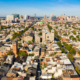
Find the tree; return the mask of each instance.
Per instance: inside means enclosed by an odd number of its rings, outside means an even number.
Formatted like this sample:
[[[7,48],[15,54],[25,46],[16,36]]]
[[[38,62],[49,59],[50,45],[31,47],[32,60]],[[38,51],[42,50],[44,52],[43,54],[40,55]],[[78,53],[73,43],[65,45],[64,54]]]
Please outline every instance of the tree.
[[[41,31],[41,29],[37,29],[40,31]]]
[[[65,53],[65,49],[61,47],[62,54],[63,53]]]
[[[52,28],[48,23],[47,25],[50,32],[51,32]]]
[[[79,71],[78,67],[75,67],[76,72],[80,75],[80,71]]]
[[[61,47],[61,45],[62,47],[61,42],[57,42],[58,46]]]
[[[28,27],[27,27],[22,31],[21,31],[18,33],[15,32],[13,35],[12,40],[13,40],[17,37],[21,35],[30,28]]]
[[[76,35],[76,31],[74,30],[72,31],[74,35]]]
[[[68,38],[71,39],[73,38],[73,35],[72,35]]]
[[[37,35],[42,35],[42,32],[41,32]]]
[[[31,30],[34,30],[34,27],[31,27]]]
[[[28,55],[30,56],[34,56],[34,53],[30,54]]]
[[[34,42],[34,39],[32,39],[32,42]]]
[[[22,44],[20,43],[17,45],[20,47],[22,47]]]
[[[25,57],[29,55],[24,51],[19,51],[18,54],[18,56],[24,56]]]
[[[33,42],[29,41],[27,42],[30,44]]]
[[[67,57],[71,60],[69,61],[73,61],[73,55],[69,53],[68,52]]]
[[[7,55],[13,55],[13,52],[12,51],[8,51]]]
[[[56,37],[57,35],[57,31],[55,29],[54,34]]]
[[[72,40],[75,41],[76,41],[76,38],[73,37]]]
[[[53,56],[57,54],[57,52],[53,52],[55,53],[51,53],[50,56]]]
[[[79,38],[79,35],[77,35],[76,38]]]
[[[70,51],[72,47],[73,46],[69,45],[67,47],[68,51]]]
[[[79,56],[80,55],[80,51],[78,51]]]
[[[73,47],[70,51],[70,53],[75,55],[76,53],[75,49]]]

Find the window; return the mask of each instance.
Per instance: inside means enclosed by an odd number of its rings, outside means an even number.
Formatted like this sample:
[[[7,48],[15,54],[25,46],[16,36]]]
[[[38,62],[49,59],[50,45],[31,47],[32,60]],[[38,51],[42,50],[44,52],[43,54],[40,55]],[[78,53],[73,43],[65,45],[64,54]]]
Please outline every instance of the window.
[[[46,37],[49,38],[49,36]]]

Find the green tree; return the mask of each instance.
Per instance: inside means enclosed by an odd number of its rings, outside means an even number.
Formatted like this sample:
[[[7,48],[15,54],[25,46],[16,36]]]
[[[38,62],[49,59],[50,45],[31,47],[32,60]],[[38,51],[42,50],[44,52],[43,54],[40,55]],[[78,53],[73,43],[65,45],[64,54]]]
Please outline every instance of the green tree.
[[[54,30],[54,35],[57,36],[57,32],[58,31]]]
[[[72,40],[75,41],[76,41],[76,38],[73,37]]]
[[[80,51],[78,51],[79,56],[80,55]]]
[[[71,39],[75,36],[72,35],[68,38]]]
[[[7,55],[13,55],[13,52],[12,51],[8,51]]]
[[[68,51],[70,51],[72,47],[71,45],[68,45],[67,48]]]
[[[76,38],[79,38],[79,35],[77,35]]]
[[[31,27],[31,30],[34,30],[34,27]]]
[[[61,47],[62,46],[61,42],[57,42],[58,46]]]
[[[76,35],[76,31],[74,30],[72,31],[74,35]]]
[[[42,35],[42,32],[41,32],[37,35]]]
[[[24,56],[25,57],[29,55],[24,51],[19,51],[18,54],[18,56]]]
[[[50,56],[53,56],[57,54],[57,52],[53,52],[55,53],[51,53]]]
[[[51,32],[52,28],[48,23],[47,25],[50,32]]]
[[[62,54],[63,53],[65,53],[65,49],[61,47]]]
[[[32,39],[32,42],[34,42],[34,39]]]
[[[73,55],[69,53],[68,52],[67,57],[71,60],[69,61],[73,61]]]
[[[41,31],[41,29],[37,29],[40,31]]]
[[[20,47],[22,47],[22,44],[20,43],[17,45]]]
[[[34,53],[30,54],[28,55],[30,56],[34,56]]]
[[[73,47],[70,51],[70,53],[75,55],[76,53],[75,49]]]
[[[33,42],[29,41],[27,42],[30,44]]]
[[[76,72],[80,75],[80,71],[79,71],[78,67],[75,67]]]

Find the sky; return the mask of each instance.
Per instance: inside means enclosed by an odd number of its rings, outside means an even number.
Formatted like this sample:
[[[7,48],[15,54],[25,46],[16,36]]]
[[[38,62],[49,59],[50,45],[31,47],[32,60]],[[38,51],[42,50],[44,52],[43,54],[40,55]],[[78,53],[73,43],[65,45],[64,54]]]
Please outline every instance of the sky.
[[[48,16],[50,16],[52,12],[55,16],[60,16],[62,14],[68,15],[68,16],[72,15],[80,17],[80,0],[0,0],[0,17],[6,17],[8,15],[14,14],[14,13],[18,14],[27,15],[34,16],[35,13],[37,17],[38,16],[44,16],[46,14]]]

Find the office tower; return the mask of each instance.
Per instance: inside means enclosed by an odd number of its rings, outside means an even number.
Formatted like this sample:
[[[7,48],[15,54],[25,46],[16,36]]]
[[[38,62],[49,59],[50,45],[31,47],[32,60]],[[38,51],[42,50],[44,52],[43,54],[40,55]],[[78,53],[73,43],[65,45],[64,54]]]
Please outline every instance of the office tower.
[[[36,19],[36,14],[34,14],[34,19],[36,22],[37,17]]]
[[[36,19],[34,17],[30,17],[31,21],[32,20]]]
[[[26,15],[20,15],[20,19],[26,20]]]
[[[52,16],[51,19],[52,21],[56,21],[57,20],[56,16]]]
[[[11,14],[15,17],[13,18],[18,18],[19,20],[19,14]]]
[[[24,19],[24,16],[22,15],[20,15],[20,19]]]
[[[28,14],[27,19],[28,20],[30,20],[30,16]]]
[[[44,19],[46,19],[46,15],[44,15]]]
[[[51,13],[50,20],[52,20],[53,14],[54,13]]]
[[[53,13],[51,13],[51,18],[53,15]]]
[[[12,15],[7,15],[6,20],[9,21],[13,21],[14,20],[14,16]]]
[[[36,14],[34,14],[35,19],[36,18]]]
[[[16,55],[17,57],[18,47],[18,43],[19,42],[15,41],[12,43],[13,51],[14,55]]]

